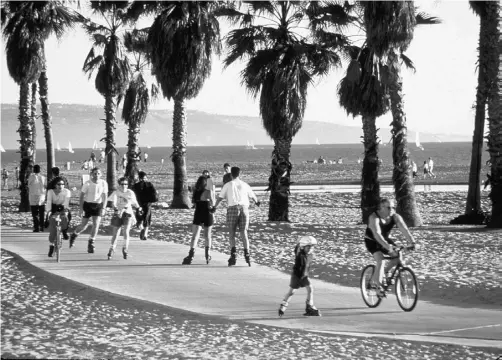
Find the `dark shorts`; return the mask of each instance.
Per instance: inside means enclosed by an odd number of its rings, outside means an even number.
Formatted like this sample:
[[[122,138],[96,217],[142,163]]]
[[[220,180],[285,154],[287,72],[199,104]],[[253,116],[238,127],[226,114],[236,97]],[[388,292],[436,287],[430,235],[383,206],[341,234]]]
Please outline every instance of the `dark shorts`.
[[[94,203],[84,202],[83,207],[84,213],[83,218],[88,218],[96,216],[101,216],[101,212],[103,207],[103,203]]]
[[[128,225],[132,222],[132,215],[127,213],[123,213],[121,217],[117,215],[114,215],[111,220],[111,225],[115,227],[127,226]]]
[[[380,251],[381,252],[385,255],[389,254],[387,250],[380,245],[377,241],[366,238],[365,239],[365,244],[368,251],[372,254],[373,254]],[[389,239],[387,242],[392,245],[394,245],[393,241]]]
[[[208,227],[213,225],[214,223],[214,216],[213,214],[209,212],[209,202],[205,201],[197,201],[196,204],[196,208],[194,213],[193,224],[195,225]]]
[[[291,275],[290,286],[291,288],[296,289],[302,288],[308,286],[310,286],[310,282],[308,276],[303,278],[300,278],[293,274]]]

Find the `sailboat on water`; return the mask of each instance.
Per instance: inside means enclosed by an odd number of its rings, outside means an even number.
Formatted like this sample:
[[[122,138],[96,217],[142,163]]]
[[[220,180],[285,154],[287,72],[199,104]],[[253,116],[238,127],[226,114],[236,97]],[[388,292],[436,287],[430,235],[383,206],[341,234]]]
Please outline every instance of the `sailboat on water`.
[[[417,147],[418,148],[422,150],[424,150],[424,148],[421,144],[419,138],[419,133],[418,131],[416,132],[415,143]]]
[[[62,150],[60,146],[59,142],[57,142],[56,149],[58,151],[62,151]]]
[[[320,139],[316,138],[316,143],[317,145],[321,145],[319,140]]]
[[[0,152],[6,152],[6,151],[2,145],[0,145]]]
[[[72,149],[71,142],[69,142],[68,145],[68,152],[70,153],[74,153],[74,150]]]
[[[98,150],[98,145],[97,140],[94,140],[94,141],[93,145],[92,150]]]
[[[247,142],[246,149],[251,150],[258,149],[254,146],[253,142],[250,142],[249,140]]]

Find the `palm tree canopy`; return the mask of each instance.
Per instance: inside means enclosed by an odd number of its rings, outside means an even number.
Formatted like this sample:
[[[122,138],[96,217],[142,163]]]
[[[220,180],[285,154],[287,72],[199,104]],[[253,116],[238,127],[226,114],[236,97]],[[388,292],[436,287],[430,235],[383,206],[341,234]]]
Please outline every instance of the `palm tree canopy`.
[[[150,48],[150,59],[152,63],[152,71],[160,85],[164,96],[169,99],[176,98],[190,99],[197,96],[205,81],[209,77],[211,70],[212,53],[219,54],[221,49],[220,34],[220,27],[214,12],[218,7],[217,2],[166,2],[161,4],[162,10],[155,19],[149,31],[148,40]]]
[[[243,28],[232,30],[226,37],[228,52],[223,64],[227,67],[239,59],[245,58],[249,61],[241,74],[242,82],[253,97],[260,95],[260,111],[265,129],[270,136],[275,139],[281,137],[292,138],[300,129],[306,105],[308,86],[313,83],[315,77],[327,75],[331,69],[341,65],[340,51],[349,41],[342,35],[321,41],[313,37],[311,32],[303,30],[303,25],[308,19],[309,6],[315,6],[315,3],[291,2],[286,1],[270,2],[246,2],[247,11],[241,12],[235,9],[228,10],[225,15],[235,24],[240,23]],[[264,19],[265,24],[255,24],[259,19]]]

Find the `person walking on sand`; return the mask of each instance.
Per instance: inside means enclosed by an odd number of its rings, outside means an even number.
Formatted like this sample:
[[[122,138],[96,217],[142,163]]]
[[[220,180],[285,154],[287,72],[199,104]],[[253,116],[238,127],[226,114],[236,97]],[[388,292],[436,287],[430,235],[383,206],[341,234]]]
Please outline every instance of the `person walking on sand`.
[[[235,235],[238,226],[239,227],[244,249],[244,254],[247,264],[251,266],[249,250],[248,228],[249,224],[249,201],[251,198],[258,207],[260,203],[249,185],[240,179],[240,168],[236,167],[231,167],[231,175],[233,180],[225,184],[221,190],[213,210],[215,211],[221,201],[226,200],[228,205],[226,218],[229,234],[229,240],[231,251],[231,255],[228,261],[228,266],[232,266],[236,264],[236,258]]]
[[[148,234],[151,224],[152,214],[151,207],[152,203],[158,202],[158,195],[157,191],[152,183],[147,180],[147,175],[144,171],[140,171],[138,174],[139,181],[133,185],[132,189],[141,208],[141,211],[136,213],[137,226],[141,229],[140,236],[140,240],[148,240]]]
[[[232,180],[231,169],[231,168],[229,163],[225,163],[223,166],[224,170],[223,181],[223,185],[224,185]]]
[[[436,178],[436,176],[433,171],[434,166],[434,162],[431,157],[429,157],[428,164],[428,168],[430,177],[432,178],[432,177]]]
[[[145,152],[144,155],[144,162],[147,162],[148,156],[149,156],[147,152]]]
[[[33,166],[33,172],[29,176],[28,180],[29,198],[30,205],[33,221],[34,232],[44,232],[44,221],[45,207],[44,205],[46,197],[46,178],[40,174],[40,166],[37,164]]]
[[[9,173],[6,168],[3,168],[2,171],[2,189],[4,190],[8,190],[8,183]]]
[[[114,214],[111,221],[112,231],[111,245],[108,252],[108,259],[109,261],[115,251],[118,235],[119,237],[121,228],[122,228],[124,232],[123,236],[124,240],[122,251],[123,257],[126,260],[128,256],[129,238],[130,229],[134,221],[133,214],[134,216],[133,207],[140,210],[141,208],[137,201],[134,191],[128,188],[128,181],[126,177],[122,177],[118,180],[119,188],[110,195],[109,199],[112,204],[114,210]]]
[[[418,169],[416,164],[413,160],[412,162],[412,174],[413,178],[416,178],[418,175]]]
[[[427,179],[425,178],[430,177],[429,168],[427,161],[424,161],[423,167],[424,179]]]
[[[289,302],[297,289],[305,287],[307,291],[306,308],[304,316],[321,316],[320,311],[315,307],[313,298],[314,294],[314,290],[309,278],[309,272],[313,259],[313,248],[317,243],[316,239],[311,236],[302,236],[299,241],[294,250],[295,257],[295,261],[290,281],[290,287],[281,304],[278,311],[280,318],[284,315]]]
[[[102,217],[105,213],[108,195],[108,186],[107,182],[101,179],[102,173],[100,169],[96,167],[91,170],[90,179],[82,186],[80,196],[80,206],[78,215],[83,218],[81,224],[76,227],[70,238],[70,249],[74,246],[75,241],[79,234],[83,232],[88,227],[90,217],[93,223],[88,243],[87,253],[94,253],[95,248],[94,243],[98,232]]]
[[[15,188],[18,189],[20,188],[20,170],[18,166],[16,166],[15,169],[15,179],[16,183]]]
[[[50,243],[48,256],[52,258],[54,251],[54,243],[56,240],[56,222],[55,217],[59,214],[61,221],[61,228],[64,229],[68,228],[70,219],[69,216],[69,204],[71,196],[71,193],[69,189],[65,188],[65,182],[62,177],[54,177],[55,188],[47,190],[47,202],[45,208],[49,224],[49,241]],[[67,241],[67,234],[65,238]],[[66,229],[62,232],[65,233]]]
[[[211,232],[214,221],[214,217],[211,211],[214,204],[214,198],[212,186],[208,185],[209,178],[205,175],[201,175],[198,179],[193,192],[192,202],[195,204],[195,209],[192,226],[192,237],[188,256],[183,259],[182,265],[191,265],[202,226],[204,227],[205,249],[205,256],[206,262],[208,265],[211,259],[210,253],[211,245]]]

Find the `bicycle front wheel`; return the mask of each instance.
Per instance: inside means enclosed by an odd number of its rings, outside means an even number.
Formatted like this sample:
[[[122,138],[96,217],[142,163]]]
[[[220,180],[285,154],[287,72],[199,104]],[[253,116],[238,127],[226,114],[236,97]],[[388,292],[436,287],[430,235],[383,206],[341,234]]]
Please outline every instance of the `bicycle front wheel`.
[[[412,311],[415,307],[417,303],[418,299],[418,283],[415,275],[411,268],[405,267],[400,269],[396,279],[395,287],[396,297],[399,305],[404,311],[408,312]]]
[[[367,265],[363,270],[361,275],[360,284],[360,288],[362,296],[364,301],[368,307],[373,308],[377,307],[380,303],[382,299],[378,295],[378,289],[371,289],[371,281],[373,274],[375,270],[375,265]]]
[[[55,249],[57,262],[59,263],[61,258],[62,240],[62,235],[60,230],[58,228],[56,234]]]

